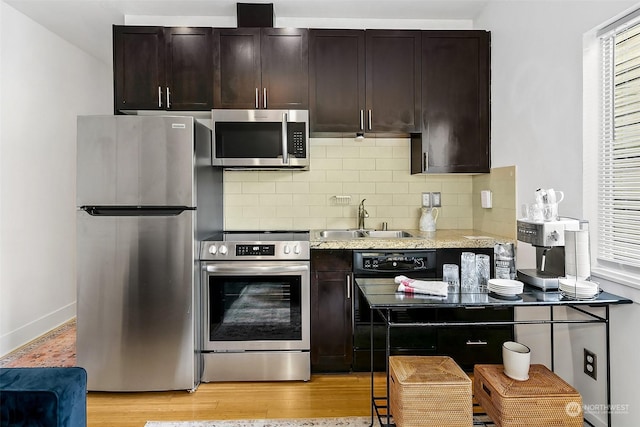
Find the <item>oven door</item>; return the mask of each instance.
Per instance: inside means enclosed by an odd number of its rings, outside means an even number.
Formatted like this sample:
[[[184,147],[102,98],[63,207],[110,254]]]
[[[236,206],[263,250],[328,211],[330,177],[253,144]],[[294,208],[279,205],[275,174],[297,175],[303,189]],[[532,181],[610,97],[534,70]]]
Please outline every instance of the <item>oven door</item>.
[[[308,261],[285,262],[273,261],[239,261],[235,262],[207,262],[203,264],[203,335],[203,351],[233,352],[238,351],[310,350],[310,265]]]

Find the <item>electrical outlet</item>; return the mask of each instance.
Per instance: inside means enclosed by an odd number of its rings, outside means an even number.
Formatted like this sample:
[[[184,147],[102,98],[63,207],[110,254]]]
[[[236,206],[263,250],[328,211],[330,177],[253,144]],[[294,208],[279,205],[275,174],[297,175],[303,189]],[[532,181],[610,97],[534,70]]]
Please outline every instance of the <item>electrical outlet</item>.
[[[434,192],[432,193],[431,194],[431,206],[434,207],[441,207],[441,193],[439,192]]]
[[[584,348],[584,373],[589,376],[596,380],[597,380],[597,356],[592,352]]]
[[[422,206],[425,207],[431,207],[431,193],[429,192],[423,192],[422,195]]]

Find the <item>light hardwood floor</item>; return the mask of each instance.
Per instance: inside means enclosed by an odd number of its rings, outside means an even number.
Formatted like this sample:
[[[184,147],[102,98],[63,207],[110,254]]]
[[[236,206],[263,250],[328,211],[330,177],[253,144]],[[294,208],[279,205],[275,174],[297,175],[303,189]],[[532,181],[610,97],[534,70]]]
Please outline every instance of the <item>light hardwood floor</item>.
[[[140,393],[106,393],[90,392],[87,399],[88,427],[142,427],[148,421],[162,421],[287,418],[335,417],[350,416],[370,416],[370,373],[353,373],[351,374],[339,374],[313,375],[309,382],[253,382],[211,383],[201,384],[194,393],[183,391]],[[376,375],[376,395],[384,395],[385,389],[384,374]]]

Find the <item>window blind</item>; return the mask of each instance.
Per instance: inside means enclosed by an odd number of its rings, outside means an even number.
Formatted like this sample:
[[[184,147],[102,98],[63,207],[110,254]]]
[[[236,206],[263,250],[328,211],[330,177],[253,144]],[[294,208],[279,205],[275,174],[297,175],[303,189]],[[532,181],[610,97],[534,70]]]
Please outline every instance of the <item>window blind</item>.
[[[598,260],[624,267],[640,267],[640,26],[637,22],[633,25],[626,24],[601,37],[602,67],[602,117],[599,153],[598,190]]]

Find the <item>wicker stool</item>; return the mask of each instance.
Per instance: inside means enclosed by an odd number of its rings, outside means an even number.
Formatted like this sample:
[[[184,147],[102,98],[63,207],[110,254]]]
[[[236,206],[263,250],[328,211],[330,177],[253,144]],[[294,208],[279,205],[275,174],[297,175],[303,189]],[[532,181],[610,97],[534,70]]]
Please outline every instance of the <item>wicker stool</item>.
[[[519,381],[511,379],[504,374],[502,365],[474,365],[474,394],[478,402],[498,427],[514,427],[583,426],[583,410],[581,396],[576,390],[544,366],[545,365],[530,365],[529,379],[525,381]]]
[[[465,372],[450,357],[442,356],[391,356],[389,360],[390,384],[389,408],[397,426],[402,427],[436,426],[440,427],[453,426],[473,426],[472,401],[472,382]]]

